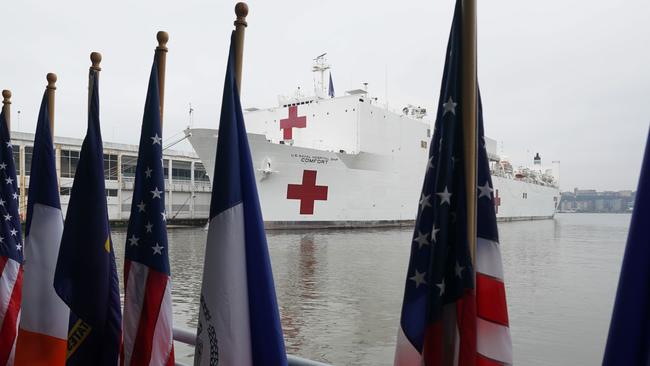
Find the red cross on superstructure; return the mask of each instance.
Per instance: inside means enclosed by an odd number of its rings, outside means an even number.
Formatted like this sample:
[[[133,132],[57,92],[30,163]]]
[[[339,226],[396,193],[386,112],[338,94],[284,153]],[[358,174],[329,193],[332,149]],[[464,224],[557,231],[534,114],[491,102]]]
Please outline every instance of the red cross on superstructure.
[[[494,201],[495,209],[496,213],[498,213],[498,209],[501,204],[501,199],[499,196],[499,190],[497,189],[495,190]]]
[[[300,215],[313,215],[314,211],[314,206],[315,200],[327,200],[328,192],[328,186],[316,186],[316,179],[317,171],[313,170],[303,170],[302,184],[288,184],[287,195],[287,199],[296,199],[300,200]]]
[[[298,116],[297,110],[297,106],[290,106],[288,112],[288,118],[280,120],[280,127],[283,131],[283,140],[292,140],[292,128],[306,128],[307,116]]]

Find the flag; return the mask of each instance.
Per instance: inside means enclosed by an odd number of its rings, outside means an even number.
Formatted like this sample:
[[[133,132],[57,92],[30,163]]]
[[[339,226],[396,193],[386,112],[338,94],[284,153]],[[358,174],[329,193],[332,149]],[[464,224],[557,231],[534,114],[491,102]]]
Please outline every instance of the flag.
[[[615,303],[603,360],[603,366],[626,365],[650,365],[650,298],[650,230],[648,226],[650,219],[650,133],[649,133],[643,162],[641,170],[629,232],[619,280]]]
[[[123,330],[123,345],[121,355],[121,365],[174,365],[171,285],[166,222],[163,167],[162,163],[162,130],[161,125],[157,59],[154,59],[150,77],[141,132],[138,158],[125,252],[124,275],[125,288]]]
[[[18,320],[20,311],[23,276],[23,251],[21,228],[18,211],[19,199],[17,188],[16,172],[13,157],[13,150],[6,118],[3,111],[0,115],[0,365],[13,365]]]
[[[443,365],[476,366],[507,365],[512,364],[512,356],[503,278],[489,165],[484,143],[481,105],[479,100],[479,141],[478,156],[477,233],[476,267],[472,263],[467,233],[467,221],[463,148],[462,103],[460,96],[461,38],[460,2],[457,2],[449,40],[437,115],[417,216],[408,268],[394,363],[398,366]]]
[[[118,362],[121,339],[121,319],[119,287],[113,247],[110,235],[105,190],[103,163],[103,149],[100,129],[98,85],[98,71],[91,70],[89,80],[88,123],[87,134],[83,142],[65,220],[54,280],[54,287],[57,293],[70,308],[68,331],[66,365],[108,365],[115,366]]]
[[[194,365],[203,365],[245,366],[250,365],[287,365],[287,361],[264,228],[255,181],[255,177],[239,97],[234,78],[234,49],[232,37],[224,88],[216,156],[209,225],[200,302]]]
[[[332,98],[336,97],[335,96],[335,92],[332,77],[331,71],[329,74],[329,80],[328,95]]]
[[[16,365],[62,365],[65,361],[69,310],[67,306],[57,295],[52,285],[63,228],[63,218],[59,196],[55,159],[55,155],[50,126],[47,96],[45,92],[40,108],[34,141],[34,147],[31,164],[26,223],[25,255],[23,295],[23,302],[16,349]]]

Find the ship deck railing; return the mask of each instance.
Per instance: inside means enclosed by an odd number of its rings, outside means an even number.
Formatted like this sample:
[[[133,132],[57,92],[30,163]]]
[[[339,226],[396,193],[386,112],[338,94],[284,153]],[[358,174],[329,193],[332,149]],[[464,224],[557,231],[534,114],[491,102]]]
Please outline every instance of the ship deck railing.
[[[175,341],[186,344],[190,346],[195,346],[196,332],[186,328],[178,327],[174,327],[173,332],[173,337]],[[297,356],[291,355],[287,355],[288,363],[289,366],[330,366],[330,365],[323,363],[302,358]],[[191,366],[181,362],[176,361],[175,365],[178,366]]]

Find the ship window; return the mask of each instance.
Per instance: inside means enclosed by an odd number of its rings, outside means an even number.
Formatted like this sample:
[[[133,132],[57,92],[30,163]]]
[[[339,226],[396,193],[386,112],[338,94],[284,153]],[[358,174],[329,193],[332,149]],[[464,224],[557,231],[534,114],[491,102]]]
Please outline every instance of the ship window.
[[[353,108],[353,111],[356,111],[356,108]]]
[[[106,189],[106,193],[105,193],[107,197],[117,197],[118,195],[118,190],[116,189]]]
[[[75,173],[79,159],[80,151],[65,150],[61,150],[61,177],[68,178],[74,178]]]
[[[191,180],[191,162],[174,160],[172,164],[172,180],[180,180],[187,181]]]
[[[122,176],[125,177],[131,177],[131,178],[135,177],[136,168],[137,164],[137,158],[138,157],[134,156],[123,155],[121,159],[121,168]]]
[[[32,157],[33,153],[33,146],[25,146],[24,148],[25,168],[25,176],[30,175]]]
[[[117,160],[117,155],[111,154],[104,154],[104,171],[105,179],[110,180],[117,180],[118,171]]]
[[[13,158],[16,171],[16,175],[20,175],[20,150],[19,146],[15,145],[13,149]]]
[[[195,162],[194,177],[195,181],[203,181],[208,182],[209,180],[208,175],[205,168],[203,164],[199,162]]]
[[[431,128],[427,129],[427,137],[431,137],[431,129],[429,129]]]
[[[164,179],[168,179],[169,177],[169,160],[163,158],[163,169]]]
[[[523,199],[527,199],[527,193],[523,193],[522,196]]]
[[[422,140],[421,143],[421,148],[422,148],[426,149],[427,147],[427,141]]]
[[[65,196],[69,196],[71,192],[71,187],[61,187],[60,190],[60,195]]]

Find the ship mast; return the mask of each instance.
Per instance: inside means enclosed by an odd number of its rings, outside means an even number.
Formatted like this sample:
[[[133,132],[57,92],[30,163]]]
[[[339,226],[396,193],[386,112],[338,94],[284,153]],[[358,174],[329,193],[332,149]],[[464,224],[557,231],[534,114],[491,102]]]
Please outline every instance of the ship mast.
[[[327,91],[325,85],[325,72],[331,68],[327,61],[326,57],[327,53],[323,53],[314,59],[314,64],[311,70],[315,73],[314,78],[314,89],[316,97],[323,98],[327,95]],[[319,80],[317,76],[320,76],[320,80]]]

